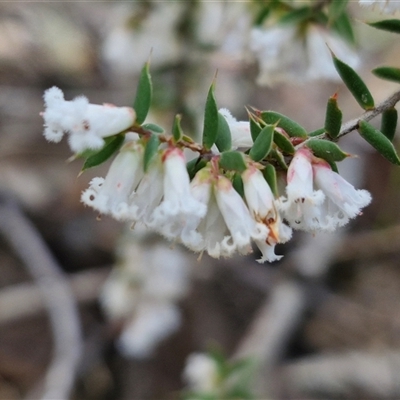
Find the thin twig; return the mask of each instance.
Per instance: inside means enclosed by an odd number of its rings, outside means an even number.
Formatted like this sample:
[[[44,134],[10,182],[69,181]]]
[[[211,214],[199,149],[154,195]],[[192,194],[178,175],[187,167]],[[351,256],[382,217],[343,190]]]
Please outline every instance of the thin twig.
[[[0,325],[31,316],[37,315],[45,311],[46,305],[40,290],[34,283],[23,283],[3,288],[0,290]],[[97,268],[94,270],[90,270],[71,274],[69,281],[73,296],[80,305],[97,301],[100,290],[110,272],[110,268]]]
[[[400,100],[400,90],[399,90],[376,106],[374,109],[366,111],[363,115],[348,122],[342,125],[338,138],[343,136],[357,129],[359,124],[360,120],[369,121],[379,115],[385,111],[395,106]]]
[[[67,281],[60,267],[54,259],[41,237],[31,222],[24,216],[15,203],[3,195],[0,201],[0,232],[9,243],[24,263],[41,292],[48,311],[54,337],[54,353],[52,361],[47,371],[41,390],[40,399],[51,399],[64,400],[69,398],[74,382],[76,372],[81,353],[82,343],[82,335],[77,306]],[[38,392],[28,394],[28,398],[38,398]]]
[[[283,385],[289,393],[285,393],[291,397],[297,398],[309,394],[316,394],[325,397],[358,397],[363,394],[371,398],[381,398],[394,399],[400,397],[400,355],[398,351],[386,350],[378,353],[373,353],[353,351],[342,354],[328,354],[309,357],[290,363],[282,368]]]

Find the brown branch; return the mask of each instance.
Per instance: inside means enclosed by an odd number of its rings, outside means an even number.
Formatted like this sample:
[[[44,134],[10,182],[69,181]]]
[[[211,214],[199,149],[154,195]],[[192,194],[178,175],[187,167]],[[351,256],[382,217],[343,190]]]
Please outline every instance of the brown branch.
[[[15,203],[3,195],[0,199],[0,233],[10,244],[28,269],[40,291],[47,308],[54,337],[54,355],[41,387],[28,394],[28,398],[57,399],[63,400],[68,399],[72,389],[81,353],[82,343],[82,338],[80,322],[76,304],[67,281],[60,267],[54,259],[38,232],[31,222],[24,216]]]
[[[363,115],[344,124],[341,128],[338,138],[339,138],[357,129],[359,124],[360,120],[369,121],[379,115],[385,111],[395,106],[400,100],[400,90],[399,90],[375,107],[374,109],[366,111]]]
[[[29,283],[23,283],[3,288],[0,290],[0,324],[7,323],[41,313],[45,311],[46,305],[41,295],[41,291],[35,284]],[[85,271],[73,274],[68,277],[69,283],[73,296],[78,303],[83,304],[94,302],[98,299],[99,292],[109,273],[110,268],[97,268],[97,269]]]
[[[400,397],[400,355],[398,351],[393,349],[380,352],[367,352],[353,351],[342,354],[332,354],[312,356],[293,362],[282,368],[282,384],[290,398],[300,398],[305,395],[315,394],[319,397],[359,397],[364,394],[369,398],[381,398],[394,399]]]

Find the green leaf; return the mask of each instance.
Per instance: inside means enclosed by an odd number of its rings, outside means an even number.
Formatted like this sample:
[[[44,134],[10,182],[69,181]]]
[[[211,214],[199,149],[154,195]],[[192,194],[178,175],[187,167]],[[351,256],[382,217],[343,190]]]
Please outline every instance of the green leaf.
[[[337,100],[337,96],[336,94],[329,98],[326,109],[325,123],[324,128],[329,136],[332,138],[337,138],[340,132],[342,121],[342,112],[338,106]]]
[[[151,131],[155,133],[161,134],[165,132],[164,128],[156,124],[152,123],[146,123],[148,124],[143,124],[142,127],[144,129]]]
[[[291,154],[291,155],[295,153],[295,149],[293,145],[288,138],[281,133],[276,130],[275,129],[273,141],[279,148],[282,152],[287,154]]]
[[[347,6],[349,0],[335,0],[330,2],[328,10],[329,22],[330,24],[337,20],[337,18],[341,16],[345,10]]]
[[[371,23],[368,23],[369,26],[382,30],[383,30],[395,33],[400,33],[400,20],[398,19],[386,19],[388,20],[383,20]]]
[[[147,172],[147,170],[153,158],[158,151],[158,150],[160,143],[159,137],[155,134],[151,135],[146,145],[144,153],[144,158],[143,163],[144,161],[144,165],[143,167],[145,172]]]
[[[337,173],[339,173],[336,163],[334,161],[326,160],[330,166],[333,171]]]
[[[372,73],[378,77],[382,79],[392,81],[398,83],[400,83],[400,68],[389,67],[383,66],[384,67],[379,67],[372,70]]]
[[[274,159],[280,167],[281,168],[286,171],[288,168],[284,157],[280,151],[276,149],[273,148],[270,153],[270,157]]]
[[[312,8],[308,6],[304,6],[306,7],[301,7],[287,13],[278,21],[280,25],[281,24],[295,25],[300,23],[305,20],[309,19],[313,12]]]
[[[387,110],[386,110],[382,113],[381,126],[381,132],[391,141],[393,141],[394,136],[396,132],[398,117],[398,113],[397,111],[394,107]]]
[[[355,71],[348,65],[339,59],[332,53],[334,65],[337,71],[345,84],[361,107],[366,110],[373,109],[374,107],[374,101],[372,96],[369,90],[363,81]]]
[[[307,132],[302,126],[285,116],[279,113],[272,111],[266,111],[261,113],[262,120],[268,124],[275,124],[279,127],[283,129],[289,136],[294,137],[300,137],[304,138],[307,137]]]
[[[172,130],[174,141],[175,143],[179,142],[182,138],[183,136],[183,132],[180,124],[181,118],[181,114],[180,116],[179,114],[175,116],[174,122]]]
[[[190,179],[193,179],[197,172],[201,169],[205,167],[207,163],[201,156],[190,161],[186,164],[186,166]]]
[[[231,149],[232,145],[232,141],[230,129],[228,124],[224,116],[218,112],[218,131],[217,138],[215,143],[217,147],[220,152],[226,151]]]
[[[310,139],[306,144],[308,148],[310,148],[315,155],[316,156],[324,159],[329,162],[334,162],[343,160],[350,155],[342,151],[338,145],[328,140],[318,139]]]
[[[214,81],[209,90],[206,102],[205,109],[204,121],[203,134],[202,144],[207,150],[211,149],[217,138],[218,132],[218,123],[219,121],[217,104],[214,95]]]
[[[275,197],[278,197],[278,191],[277,178],[276,171],[274,166],[268,163],[262,171],[264,177],[271,189]]]
[[[136,123],[141,124],[146,120],[147,115],[150,108],[152,95],[152,83],[150,74],[149,69],[149,62],[147,62],[142,69],[139,80],[136,96],[133,107],[136,112]]]
[[[249,122],[250,126],[250,130],[253,142],[257,139],[257,137],[261,131],[262,129],[258,123],[251,117],[250,116]]]
[[[320,128],[316,130],[309,133],[308,136],[311,137],[319,136],[326,133],[326,132],[325,128]]]
[[[256,15],[254,19],[254,25],[257,26],[262,25],[262,24],[266,18],[267,19],[270,13],[270,8],[267,6],[263,6],[260,10]]]
[[[331,27],[345,40],[349,43],[353,45],[356,43],[353,27],[353,25],[347,13],[348,12],[344,12],[338,16]],[[336,2],[336,0],[333,0],[331,4]]]
[[[223,169],[228,170],[236,171],[240,173],[244,171],[247,167],[244,157],[242,153],[237,151],[226,151],[220,155],[219,164]]]
[[[393,164],[400,165],[400,160],[393,145],[389,139],[381,132],[364,120],[360,120],[359,125],[358,131],[363,138],[376,149],[379,153]]]
[[[124,141],[125,135],[120,134],[105,138],[105,144],[102,149],[87,157],[82,168],[82,172],[88,169],[99,165],[109,159],[112,155],[118,151]]]
[[[239,173],[235,173],[233,177],[232,184],[235,190],[243,197],[244,197],[244,190],[243,181],[240,174]]]
[[[254,161],[260,161],[266,157],[269,153],[272,147],[275,125],[266,125],[261,131],[255,140],[254,144],[250,150],[249,155]]]

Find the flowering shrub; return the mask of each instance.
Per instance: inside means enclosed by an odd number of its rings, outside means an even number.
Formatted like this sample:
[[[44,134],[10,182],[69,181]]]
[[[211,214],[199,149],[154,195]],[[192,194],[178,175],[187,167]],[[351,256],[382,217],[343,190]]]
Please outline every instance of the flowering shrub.
[[[257,4],[258,13],[250,35],[252,48],[260,62],[260,83],[271,83],[280,80],[294,81],[294,75],[304,81],[323,78],[342,79],[365,113],[355,121],[342,125],[342,114],[336,93],[327,101],[325,125],[319,131],[309,132],[288,117],[272,110],[248,110],[249,120],[237,121],[227,109],[218,109],[215,97],[215,80],[211,85],[205,105],[202,143],[197,143],[182,131],[179,114],[170,131],[152,123],[145,123],[152,99],[152,83],[148,63],[143,67],[133,108],[90,104],[84,96],[66,102],[60,89],[54,87],[45,91],[44,134],[49,141],[58,142],[67,134],[70,147],[77,157],[85,158],[83,170],[94,167],[116,155],[105,178],[95,177],[81,196],[82,202],[102,214],[111,216],[118,220],[142,224],[175,242],[181,243],[194,252],[205,253],[215,258],[251,253],[253,241],[262,253],[259,262],[280,260],[281,256],[275,254],[275,245],[290,240],[293,230],[312,232],[333,231],[358,216],[371,201],[371,195],[365,190],[356,189],[338,173],[337,163],[350,156],[336,144],[339,138],[355,130],[381,154],[394,164],[400,165],[400,160],[391,141],[397,124],[397,112],[394,107],[400,98],[399,92],[379,105],[375,105],[372,94],[354,69],[359,63],[358,58],[349,48],[353,37],[346,1],[312,2],[302,5],[288,1],[276,1]],[[390,67],[379,67],[373,73],[384,79],[400,82],[400,70]],[[400,32],[400,22],[395,20],[385,20],[370,24],[376,28]],[[381,113],[384,124],[379,131],[367,122]],[[394,12],[398,2],[380,2],[382,10]],[[194,156],[188,160],[188,149]],[[360,0],[362,4],[375,2]]]

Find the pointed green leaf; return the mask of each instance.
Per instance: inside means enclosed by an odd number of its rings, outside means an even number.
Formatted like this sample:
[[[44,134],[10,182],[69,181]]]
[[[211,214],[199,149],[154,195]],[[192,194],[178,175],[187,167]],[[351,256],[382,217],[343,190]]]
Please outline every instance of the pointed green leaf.
[[[276,130],[275,129],[273,141],[283,153],[290,154],[292,154],[291,155],[295,153],[295,149],[293,145],[288,138],[281,133]]]
[[[270,8],[267,6],[263,6],[260,10],[256,15],[254,19],[254,26],[261,26],[265,19],[267,19],[270,13]]]
[[[201,169],[205,167],[207,163],[203,158],[199,157],[190,161],[186,164],[186,168],[187,168],[190,179],[193,179],[197,172]]]
[[[337,100],[337,96],[335,93],[328,101],[326,109],[325,124],[325,129],[328,135],[332,138],[337,138],[340,132],[342,121],[342,112],[338,106]]]
[[[388,67],[383,66],[385,67],[381,67],[375,68],[372,72],[373,74],[380,78],[398,83],[400,83],[400,68]]]
[[[359,125],[358,131],[363,138],[376,149],[379,153],[393,164],[400,165],[400,160],[393,145],[389,139],[381,132],[364,120],[360,120]]]
[[[308,134],[309,137],[312,137],[319,136],[326,133],[326,132],[325,128],[320,128],[316,130],[309,133]]]
[[[342,15],[346,8],[349,0],[335,0],[330,2],[328,10],[329,22],[330,23],[336,21],[338,17]]]
[[[238,171],[240,173],[244,171],[247,167],[242,153],[237,151],[226,151],[220,155],[219,163],[220,167],[221,167],[226,170]]]
[[[180,124],[181,118],[181,114],[180,116],[179,114],[175,116],[174,122],[172,130],[174,141],[175,143],[179,142],[182,138],[183,136],[183,132]]]
[[[218,110],[216,102],[214,95],[214,81],[209,90],[206,102],[204,119],[203,134],[202,144],[207,150],[211,149],[217,138],[218,132],[218,124],[219,120],[218,115]]]
[[[284,24],[293,25],[298,24],[305,20],[309,19],[313,12],[312,8],[308,6],[304,6],[306,7],[301,7],[294,9],[294,10],[287,13],[279,20],[279,24]]]
[[[142,69],[140,76],[137,90],[133,108],[135,109],[136,113],[136,123],[141,124],[146,120],[147,115],[150,108],[152,95],[152,83],[150,74],[149,69],[149,62],[147,62]]]
[[[349,43],[353,45],[356,43],[354,42],[356,42],[352,23],[347,12],[344,12],[338,16],[331,27],[345,40]],[[331,4],[336,2],[336,0],[333,0]]]
[[[337,173],[339,173],[337,166],[337,165],[334,161],[326,160],[330,166],[333,171]]]
[[[105,144],[102,149],[95,153],[87,157],[82,168],[82,172],[90,168],[97,166],[101,164],[111,157],[112,155],[118,151],[124,141],[125,135],[120,134],[105,138]]]
[[[233,177],[232,183],[235,190],[243,197],[244,197],[244,190],[243,181],[240,174],[239,173],[235,173]]]
[[[345,84],[361,107],[366,110],[373,109],[374,107],[374,101],[372,96],[369,90],[363,81],[355,71],[348,65],[339,59],[332,53],[334,65],[337,71]]]
[[[217,147],[220,152],[226,151],[231,149],[232,145],[232,141],[230,129],[228,124],[224,116],[218,112],[218,131],[217,138],[215,143]]]
[[[142,124],[142,128],[153,132],[159,134],[161,134],[165,132],[164,128],[156,124],[152,123]]]
[[[253,142],[257,139],[257,137],[261,131],[262,129],[258,123],[257,123],[251,116],[249,120],[250,126],[250,130]]]
[[[144,164],[143,167],[145,172],[146,172],[153,158],[158,151],[158,150],[160,143],[159,137],[155,134],[151,135],[146,145],[144,153],[144,161],[143,159]]]
[[[283,129],[289,136],[294,137],[307,137],[307,132],[302,126],[285,116],[279,113],[272,111],[266,111],[261,113],[262,120],[268,124],[275,124],[279,127]]]
[[[378,29],[387,31],[395,33],[400,33],[400,20],[398,19],[386,19],[388,20],[383,20],[367,24],[371,26]]]
[[[276,161],[280,168],[281,168],[286,171],[288,168],[284,157],[282,153],[278,150],[273,148],[270,153],[270,158],[274,159]]]
[[[386,110],[382,113],[381,126],[381,132],[391,141],[393,141],[394,136],[396,132],[398,117],[398,113],[395,107]]]
[[[269,153],[272,147],[275,125],[266,125],[261,131],[255,140],[254,144],[250,150],[249,155],[254,161],[260,161],[266,157]]]
[[[262,171],[264,177],[271,189],[275,197],[278,197],[278,189],[276,171],[274,166],[268,163]]]
[[[308,148],[310,148],[317,157],[322,158],[329,162],[341,161],[350,155],[342,151],[338,145],[330,141],[321,139],[310,139],[306,144]]]

